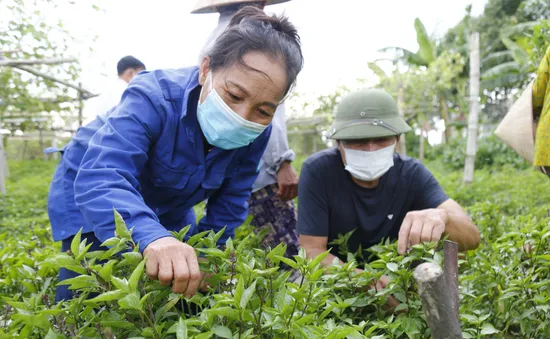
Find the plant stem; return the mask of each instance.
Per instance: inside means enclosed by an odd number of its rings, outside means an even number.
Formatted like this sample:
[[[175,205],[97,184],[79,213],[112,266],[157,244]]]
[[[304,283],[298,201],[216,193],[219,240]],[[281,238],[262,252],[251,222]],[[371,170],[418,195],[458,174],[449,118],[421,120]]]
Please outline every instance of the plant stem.
[[[261,335],[261,318],[263,311],[263,306],[265,298],[265,295],[260,295],[260,305],[259,312],[257,320],[257,327],[258,335]]]
[[[312,295],[313,285],[313,283],[310,283],[308,295],[305,306],[300,317],[303,317],[309,305],[310,300]]]
[[[298,302],[295,300],[292,311],[288,320],[287,324],[287,328],[289,328],[292,319]],[[303,273],[301,279],[300,286],[299,284],[299,289],[301,289],[303,285],[305,275],[307,274],[307,268]],[[290,337],[290,331],[288,331],[287,334],[287,339],[291,338]]]
[[[244,321],[242,317],[242,311],[239,311],[239,317],[240,321],[239,330],[239,339],[243,338],[242,337],[243,329],[243,325]]]
[[[274,307],[274,301],[273,284],[272,277],[271,274],[269,279],[270,283],[270,291],[269,291],[271,298],[271,307]]]

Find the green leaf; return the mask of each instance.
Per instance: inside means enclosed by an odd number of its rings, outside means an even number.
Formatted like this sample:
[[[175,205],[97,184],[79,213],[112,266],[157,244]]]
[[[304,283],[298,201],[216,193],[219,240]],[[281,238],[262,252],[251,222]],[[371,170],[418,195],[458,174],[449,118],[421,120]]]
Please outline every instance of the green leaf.
[[[79,253],[76,257],[76,261],[80,261],[85,258],[86,255],[93,244],[94,243],[91,243],[87,245],[85,245],[85,240],[83,243],[82,241],[79,247]]]
[[[283,262],[292,268],[298,270],[299,268],[299,264],[295,261],[291,259],[287,258],[283,256],[277,256],[279,255],[273,257],[278,260]]]
[[[47,314],[39,314],[35,315],[25,314],[13,314],[10,318],[14,321],[20,321],[34,328],[37,327],[44,330],[48,330],[50,327],[50,323],[49,318]]]
[[[394,311],[397,312],[401,311],[402,310],[407,310],[408,308],[408,304],[404,303],[402,303],[400,304],[396,307]]]
[[[131,240],[131,233],[128,229],[124,220],[120,214],[114,209],[113,208],[114,213],[115,227],[115,235],[120,238],[130,238]]]
[[[86,270],[80,264],[80,263],[66,253],[58,253],[46,259],[42,264],[42,266],[47,267],[52,267],[58,269],[62,267],[76,272],[80,274],[86,274]]]
[[[108,301],[117,300],[125,296],[126,294],[124,291],[120,290],[117,290],[113,291],[109,291],[101,294],[94,298],[85,301],[84,303],[88,305],[89,304],[94,304],[100,302]]]
[[[226,256],[226,254],[224,252],[217,248],[199,248],[198,250],[201,252],[211,256],[216,257],[225,258]]]
[[[210,232],[211,231],[204,231],[199,233],[198,233],[188,238],[186,242],[188,245],[193,247],[197,242]]]
[[[388,78],[388,77],[384,70],[375,62],[368,62],[368,66],[370,70],[371,69],[376,76],[378,76],[379,80],[382,80]]]
[[[81,240],[82,228],[81,228],[75,236],[71,242],[71,246],[70,246],[73,256],[77,257],[79,254],[79,248]]]
[[[60,285],[70,285],[68,288],[72,290],[85,288],[96,287],[98,286],[98,283],[95,277],[85,275],[81,275],[74,278],[67,279],[62,281],[57,284]]]
[[[352,329],[350,333],[347,334],[346,338],[349,339],[362,339],[367,338],[356,330],[357,329]]]
[[[123,279],[118,278],[115,276],[111,276],[111,281],[117,288],[129,293],[130,291],[129,287],[128,282],[125,278]]]
[[[120,239],[116,237],[113,237],[108,239],[100,245],[103,247],[110,247],[115,246],[119,243]]]
[[[103,266],[98,272],[99,276],[107,282],[110,282],[111,280],[112,271],[114,266],[117,262],[116,260],[110,260],[110,261],[103,265]]]
[[[243,309],[245,309],[249,302],[256,289],[256,281],[254,281],[247,289],[246,288],[242,294],[242,298],[240,300],[240,307]]]
[[[60,334],[59,334],[52,329],[50,328],[48,332],[44,338],[45,339],[65,339],[66,337]]]
[[[469,323],[473,324],[477,324],[479,322],[478,317],[473,315],[467,314],[461,314],[460,317],[466,319]]]
[[[145,263],[145,260],[142,260],[137,266],[134,270],[130,277],[128,281],[128,285],[130,292],[136,292],[139,281],[142,277]]]
[[[501,332],[496,329],[495,329],[493,325],[489,323],[484,323],[482,326],[481,330],[481,334],[484,335],[486,335],[498,333]]]
[[[234,292],[234,296],[235,306],[239,307],[241,302],[244,291],[244,280],[242,277],[238,279],[237,285]]]
[[[143,260],[143,258],[142,254],[138,252],[133,251],[131,252],[127,252],[122,254],[122,255],[124,258],[123,262],[125,264],[132,265],[130,266],[136,265]]]
[[[326,251],[318,255],[313,259],[309,265],[310,270],[311,269],[315,267],[321,263],[330,253],[330,251]]]
[[[141,309],[140,304],[140,298],[138,293],[132,293],[130,294],[129,294],[118,302],[119,306],[124,309],[134,309],[139,310]]]
[[[533,31],[534,27],[539,23],[536,21],[528,21],[530,22],[525,22],[514,25],[504,27],[500,32],[500,36],[506,38],[513,37],[511,36],[518,35],[523,35]]]
[[[480,75],[483,80],[493,79],[507,74],[520,72],[520,65],[514,61],[502,63],[489,69],[485,71]]]
[[[267,254],[266,258],[272,261],[276,261],[276,256],[284,256],[284,255],[286,251],[286,246],[281,242]]]
[[[142,329],[141,335],[148,338],[154,338],[155,334],[153,328],[151,327],[146,327]],[[132,339],[136,339],[138,338],[134,338]]]
[[[482,69],[486,69],[492,67],[493,67],[504,62],[508,62],[513,60],[513,55],[511,51],[507,50],[503,51],[501,51],[492,53],[487,56],[481,61],[482,67]]]
[[[415,31],[416,29],[417,41],[419,46],[419,50],[417,54],[425,63],[425,67],[430,64],[436,59],[436,54],[435,47],[429,36],[426,31],[425,27],[420,19],[416,18],[414,23]]]
[[[149,297],[150,296],[154,293],[152,292],[150,292],[146,294],[140,299],[140,306],[143,310],[144,306],[145,303]]]
[[[106,320],[100,322],[103,327],[109,327],[125,329],[134,329],[136,326],[132,323],[127,321],[119,320]]]
[[[364,335],[368,337],[371,333],[372,334],[377,328],[378,330],[379,324],[376,324],[372,326],[366,331],[365,331]]]
[[[402,292],[394,292],[393,295],[399,302],[403,303],[407,302],[407,299],[404,293]]]
[[[388,47],[378,50],[384,53],[393,52],[398,59],[402,60],[411,65],[422,66],[427,66],[426,62],[417,54],[409,50],[399,47]]]
[[[226,226],[224,226],[221,230],[216,233],[213,238],[215,244],[216,242],[217,244],[217,242],[221,237],[225,231],[226,230]]]
[[[182,318],[180,317],[178,321],[178,323],[176,331],[176,335],[177,339],[187,339],[188,337],[188,333],[187,326],[184,322]]]
[[[168,302],[158,309],[155,313],[155,319],[160,320],[166,313],[167,312],[174,307],[176,303],[177,303],[181,300],[180,297],[172,297]]]
[[[389,263],[387,263],[386,266],[390,271],[394,272],[398,271],[398,264],[391,262]]]
[[[221,316],[225,317],[230,320],[234,320],[238,318],[238,314],[237,310],[231,307],[227,306],[221,306],[223,307],[219,307],[206,310],[205,312],[209,314]]]
[[[313,282],[316,281],[324,274],[325,270],[323,267],[322,267],[317,270],[309,274],[309,280]]]
[[[231,331],[228,327],[224,326],[215,326],[214,328],[213,326],[214,333],[218,336],[222,338],[225,338],[229,339],[233,338],[233,335]]]
[[[196,339],[208,339],[213,337],[214,331],[210,331],[203,333],[199,334],[194,337]]]

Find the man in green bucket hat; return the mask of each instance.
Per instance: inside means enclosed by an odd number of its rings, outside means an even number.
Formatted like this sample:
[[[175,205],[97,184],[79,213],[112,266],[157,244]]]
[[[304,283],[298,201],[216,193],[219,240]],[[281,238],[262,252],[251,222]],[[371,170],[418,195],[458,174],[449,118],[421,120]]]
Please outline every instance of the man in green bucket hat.
[[[303,165],[299,179],[298,230],[300,237],[300,246],[304,248],[308,257],[314,257],[331,247],[331,253],[322,262],[329,267],[337,257],[341,263],[346,257],[346,253],[340,253],[338,244],[330,244],[340,236],[354,232],[348,241],[348,251],[355,252],[360,248],[364,250],[388,238],[398,241],[399,254],[406,254],[410,246],[423,242],[438,241],[444,234],[457,243],[461,250],[476,249],[480,240],[478,229],[458,204],[447,196],[431,173],[417,160],[394,153],[401,134],[411,131],[411,127],[399,116],[396,103],[392,96],[383,90],[375,89],[363,89],[348,95],[341,100],[335,111],[335,120],[329,131],[329,137],[337,141],[337,147],[319,152],[308,158]]]

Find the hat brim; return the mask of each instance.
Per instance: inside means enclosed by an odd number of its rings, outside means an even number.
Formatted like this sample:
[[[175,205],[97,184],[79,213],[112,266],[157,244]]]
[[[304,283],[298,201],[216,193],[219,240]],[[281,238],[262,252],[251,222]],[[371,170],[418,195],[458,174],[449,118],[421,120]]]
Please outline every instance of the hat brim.
[[[229,5],[229,4],[246,3],[254,2],[254,0],[199,0],[191,12],[192,14],[209,13],[218,13],[218,8]],[[286,2],[291,0],[266,0],[265,6]]]
[[[329,135],[331,139],[339,140],[356,139],[364,139],[382,137],[399,135],[411,131],[412,129],[405,121],[402,117],[395,117],[393,118],[389,118],[382,120],[387,124],[397,131],[395,131],[381,125],[375,125],[370,122],[366,121],[364,123],[358,122],[351,124],[347,121],[335,121],[329,130]]]
[[[534,156],[534,134],[535,128],[534,123],[532,101],[532,91],[533,81],[527,87],[502,120],[495,131],[495,134],[505,143],[517,152],[523,158],[533,164]]]

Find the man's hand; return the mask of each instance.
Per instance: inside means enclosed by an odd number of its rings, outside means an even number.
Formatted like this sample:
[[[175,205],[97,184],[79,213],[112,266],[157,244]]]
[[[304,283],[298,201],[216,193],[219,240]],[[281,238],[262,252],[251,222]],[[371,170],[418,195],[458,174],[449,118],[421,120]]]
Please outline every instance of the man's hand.
[[[414,211],[408,212],[400,228],[398,238],[398,252],[402,255],[406,253],[410,246],[418,244],[422,242],[435,242],[440,240],[446,229],[446,225],[448,221],[448,213],[443,209],[438,208],[436,209],[429,209],[418,211]]]
[[[400,303],[391,295],[389,295],[386,303],[382,308],[386,311],[393,312]],[[389,285],[390,281],[389,277],[382,275],[379,280],[376,281],[374,286],[377,292],[380,291],[385,288]]]
[[[388,276],[382,275],[379,279],[374,281],[374,283],[368,286],[368,290],[374,288],[376,292],[378,292],[382,290],[388,286],[390,282],[390,280]],[[385,305],[382,306],[382,309],[385,311],[393,312],[398,305],[400,304],[392,295],[388,295],[388,299]],[[359,274],[363,272],[364,271],[358,268],[357,267],[356,272]]]
[[[146,273],[152,279],[158,279],[162,285],[168,286],[172,284],[172,291],[175,293],[182,293],[188,298],[192,297],[196,292],[201,278],[197,257],[194,249],[190,246],[171,237],[164,237],[153,242],[148,245],[143,254],[147,257],[146,266]]]
[[[294,169],[290,162],[285,161],[281,164],[277,173],[277,177],[278,189],[277,195],[284,201],[294,199],[298,194],[298,178]]]

